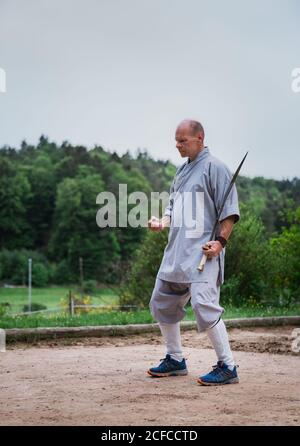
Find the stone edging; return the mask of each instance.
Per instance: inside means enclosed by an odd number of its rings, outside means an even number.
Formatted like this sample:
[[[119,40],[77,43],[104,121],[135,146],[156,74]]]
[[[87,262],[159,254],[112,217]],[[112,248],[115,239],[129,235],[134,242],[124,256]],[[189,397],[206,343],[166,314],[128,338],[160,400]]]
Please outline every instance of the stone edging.
[[[136,334],[141,334],[160,331],[157,323],[152,324],[117,325],[101,326],[67,327],[51,327],[47,328],[43,327],[38,328],[16,329],[9,329],[5,330],[7,342],[24,341],[29,342],[44,339],[51,339],[69,337],[92,337],[115,336],[124,336]],[[300,316],[282,316],[278,317],[267,317],[253,318],[233,319],[223,320],[228,328],[259,327],[264,327],[290,325],[300,326]],[[197,329],[196,321],[184,321],[180,323],[182,331],[186,330]]]

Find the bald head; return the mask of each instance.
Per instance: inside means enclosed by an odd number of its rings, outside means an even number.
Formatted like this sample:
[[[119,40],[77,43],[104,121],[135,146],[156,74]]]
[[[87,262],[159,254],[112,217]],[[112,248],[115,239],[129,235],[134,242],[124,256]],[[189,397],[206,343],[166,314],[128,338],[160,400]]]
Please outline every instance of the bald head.
[[[195,136],[200,133],[203,135],[203,139],[204,137],[204,129],[201,123],[197,121],[188,119],[185,119],[178,125],[177,130],[181,129],[182,130],[188,130],[192,136]]]
[[[176,140],[176,146],[180,153],[182,157],[189,157],[190,161],[192,161],[196,158],[198,154],[204,147],[204,138],[205,136],[203,127],[201,123],[195,120],[185,119],[177,127],[175,136]]]

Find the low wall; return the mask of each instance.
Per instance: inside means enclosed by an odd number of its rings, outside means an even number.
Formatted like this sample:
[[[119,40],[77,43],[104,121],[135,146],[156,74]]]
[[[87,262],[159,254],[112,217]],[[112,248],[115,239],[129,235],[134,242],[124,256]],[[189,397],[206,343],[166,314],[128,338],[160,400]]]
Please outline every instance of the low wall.
[[[69,327],[62,327],[15,329],[9,329],[5,330],[6,334],[6,342],[24,341],[29,342],[44,339],[50,339],[70,337],[92,337],[115,336],[127,336],[133,334],[141,334],[160,331],[157,323],[152,324],[117,325],[99,326]],[[295,326],[300,326],[300,316],[284,316],[282,317],[269,317],[251,318],[233,319],[223,320],[228,328],[259,327],[266,327],[290,325]],[[183,321],[181,324],[181,331],[187,330],[197,329],[196,321]]]

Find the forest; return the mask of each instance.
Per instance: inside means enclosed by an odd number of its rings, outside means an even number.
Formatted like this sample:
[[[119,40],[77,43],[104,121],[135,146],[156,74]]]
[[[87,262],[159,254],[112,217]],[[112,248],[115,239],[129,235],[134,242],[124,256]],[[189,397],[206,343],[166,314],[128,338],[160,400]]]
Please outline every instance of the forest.
[[[99,228],[96,223],[96,214],[99,208],[95,200],[101,191],[111,191],[117,196],[119,184],[127,184],[128,192],[141,191],[150,197],[151,191],[168,191],[177,167],[169,161],[155,160],[144,150],[137,150],[135,154],[127,152],[121,156],[97,146],[91,149],[81,146],[73,146],[66,141],[59,145],[42,135],[36,147],[23,141],[18,149],[6,146],[0,148],[0,282],[25,286],[27,279],[27,258],[33,258],[33,285],[41,287],[51,284],[77,283],[81,280],[108,284],[121,285],[123,302],[137,302],[142,306],[149,298],[149,294],[167,238],[167,234],[151,234],[144,228]],[[241,175],[237,181],[242,220],[237,224],[227,248],[224,293],[227,299],[237,303],[241,299],[287,299],[297,299],[300,280],[300,178],[277,180],[260,177],[250,178]]]

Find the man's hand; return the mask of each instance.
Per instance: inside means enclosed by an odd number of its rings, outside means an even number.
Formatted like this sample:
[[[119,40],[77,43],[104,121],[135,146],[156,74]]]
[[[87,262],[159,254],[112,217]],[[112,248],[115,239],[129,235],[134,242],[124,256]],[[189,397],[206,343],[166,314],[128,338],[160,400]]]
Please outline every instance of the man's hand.
[[[161,221],[161,220],[156,217],[152,216],[150,220],[148,222],[148,226],[152,231],[157,232],[161,231],[163,229],[163,225]]]
[[[169,226],[170,222],[170,218],[169,216],[165,216],[161,219],[159,219],[156,217],[152,216],[150,220],[148,222],[148,226],[150,229],[151,230],[155,232],[158,232]]]
[[[203,253],[209,258],[215,257],[219,255],[223,248],[221,243],[218,241],[208,241],[203,247]]]

